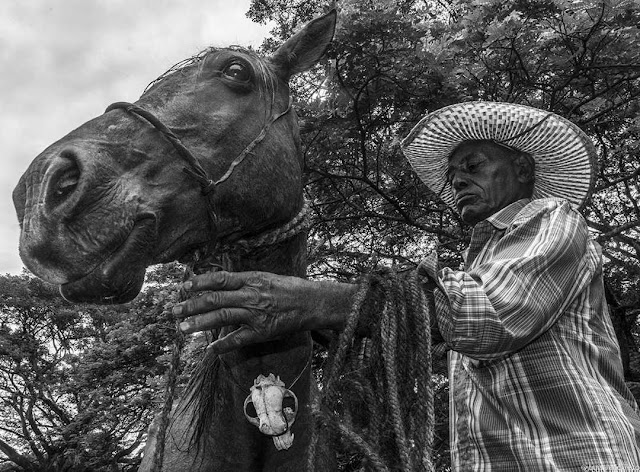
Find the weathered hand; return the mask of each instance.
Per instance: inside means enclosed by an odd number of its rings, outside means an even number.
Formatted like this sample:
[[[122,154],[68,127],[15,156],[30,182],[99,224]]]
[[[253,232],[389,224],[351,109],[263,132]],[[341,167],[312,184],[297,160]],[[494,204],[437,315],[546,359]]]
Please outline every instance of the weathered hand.
[[[208,291],[198,297],[190,299],[175,306],[172,313],[177,317],[186,319],[180,325],[181,330],[186,333],[239,325],[239,328],[213,343],[212,348],[219,353],[226,352],[246,345],[271,340],[295,332],[307,330],[329,328],[339,328],[344,315],[337,313],[333,307],[337,295],[347,296],[345,303],[350,306],[351,294],[354,290],[352,285],[309,281],[298,277],[284,276],[261,272],[245,272],[235,273],[220,271],[196,276],[184,284],[184,289],[191,291]]]

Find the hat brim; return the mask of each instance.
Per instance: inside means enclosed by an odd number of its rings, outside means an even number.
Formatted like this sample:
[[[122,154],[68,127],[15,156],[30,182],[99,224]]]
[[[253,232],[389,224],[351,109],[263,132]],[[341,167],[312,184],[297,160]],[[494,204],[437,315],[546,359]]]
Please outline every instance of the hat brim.
[[[581,208],[589,198],[595,177],[597,162],[596,150],[590,138],[575,124],[553,113],[523,105],[501,102],[488,102],[476,101],[451,105],[435,111],[425,116],[402,142],[402,150],[420,179],[450,207],[456,208],[451,188],[447,181],[448,160],[453,151],[464,141],[475,140],[494,140],[530,154],[535,162],[535,184],[533,198],[557,197],[566,199],[577,208]]]

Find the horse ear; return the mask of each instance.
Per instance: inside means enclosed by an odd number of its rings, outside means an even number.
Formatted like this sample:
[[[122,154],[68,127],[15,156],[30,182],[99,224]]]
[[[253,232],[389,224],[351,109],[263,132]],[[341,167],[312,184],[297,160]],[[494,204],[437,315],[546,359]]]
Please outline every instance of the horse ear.
[[[334,35],[337,15],[336,10],[334,9],[328,13],[311,21],[279,47],[272,57],[271,62],[275,65],[278,75],[286,81],[292,76],[296,74],[307,70],[317,62],[325,52]]]

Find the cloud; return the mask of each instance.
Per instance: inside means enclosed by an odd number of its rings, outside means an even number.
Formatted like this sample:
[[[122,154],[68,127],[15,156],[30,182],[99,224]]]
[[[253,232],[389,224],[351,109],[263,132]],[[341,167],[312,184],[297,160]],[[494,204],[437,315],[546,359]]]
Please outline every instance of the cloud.
[[[0,112],[0,141],[3,145],[2,169],[0,181],[0,273],[19,273],[22,266],[18,256],[18,227],[11,200],[11,191],[31,160],[45,148],[84,122],[101,113],[107,105],[115,101],[136,101],[147,84],[175,63],[207,47],[235,44],[258,47],[268,35],[269,27],[250,22],[245,16],[250,1],[207,0],[68,0],[53,2],[37,0],[9,0],[3,3],[3,14],[0,18],[0,60],[3,66],[0,82],[2,101]]]

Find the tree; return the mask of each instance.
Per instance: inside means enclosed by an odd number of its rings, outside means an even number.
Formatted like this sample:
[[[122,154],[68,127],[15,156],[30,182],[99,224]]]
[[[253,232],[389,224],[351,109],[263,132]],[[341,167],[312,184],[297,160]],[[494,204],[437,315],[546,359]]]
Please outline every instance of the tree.
[[[0,405],[0,465],[5,461],[5,470],[44,471],[97,471],[136,470],[148,425],[156,411],[156,403],[161,401],[163,376],[167,368],[169,350],[175,326],[163,314],[173,292],[165,282],[159,284],[152,279],[172,280],[168,276],[171,266],[161,276],[156,269],[150,278],[151,286],[131,305],[109,306],[73,305],[62,300],[54,287],[28,275],[0,277]]]
[[[640,378],[637,317],[640,312],[640,246],[638,242],[640,153],[640,3],[628,0],[510,0],[342,0],[335,3],[339,11],[339,26],[327,61],[294,84],[294,94],[303,123],[307,192],[315,212],[310,238],[310,275],[317,277],[354,278],[381,263],[413,268],[421,258],[438,245],[446,265],[459,266],[458,252],[466,245],[469,229],[417,180],[400,151],[400,141],[425,113],[453,103],[474,100],[491,100],[521,103],[552,111],[575,122],[592,138],[598,149],[599,167],[593,198],[583,212],[604,253],[606,283],[613,321],[623,352],[627,380]],[[257,0],[252,2],[248,16],[257,21],[275,21],[274,36],[280,39],[325,8],[325,1]],[[265,41],[263,49],[270,50],[278,39]]]
[[[457,102],[480,99],[516,102],[551,110],[574,121],[591,136],[598,148],[600,166],[593,200],[583,212],[603,249],[608,300],[625,361],[625,372],[629,381],[640,378],[637,317],[640,312],[639,176],[640,126],[640,4],[631,0],[339,0],[339,26],[327,60],[292,84],[302,122],[307,196],[314,210],[309,256],[311,277],[355,278],[381,264],[410,268],[438,245],[444,264],[457,267],[470,230],[417,179],[400,151],[399,141],[426,112]],[[147,426],[161,398],[175,328],[163,309],[174,297],[170,284],[179,278],[179,265],[151,270],[146,291],[129,306],[71,305],[61,300],[51,287],[26,275],[0,277],[0,441],[0,461],[14,470],[43,471],[127,470],[135,468]],[[263,48],[267,52],[325,7],[321,0],[253,0],[248,15],[256,21],[275,20],[274,38],[265,41]],[[439,382],[436,445],[440,471],[447,468],[446,382]],[[358,461],[345,454],[343,470],[357,470]]]
[[[576,1],[552,0],[526,1],[469,0],[429,1],[374,0],[365,2],[346,0],[338,2],[339,25],[328,61],[309,74],[327,77],[323,80],[304,76],[294,85],[299,112],[305,124],[304,144],[308,194],[316,211],[311,240],[311,266],[313,275],[352,276],[367,270],[381,261],[412,265],[437,244],[454,252],[463,247],[469,230],[418,181],[400,152],[399,141],[427,111],[467,100],[492,100],[522,103],[555,112],[576,122],[597,143],[600,165],[593,199],[584,213],[606,256],[606,270],[610,288],[633,321],[639,307],[637,286],[640,267],[638,180],[640,88],[640,5],[633,1],[585,0]],[[274,35],[279,39],[289,34],[293,28],[319,13],[325,3],[319,1],[263,0],[253,2],[248,15],[256,21],[276,20]],[[269,40],[262,46],[268,50],[277,41]]]

